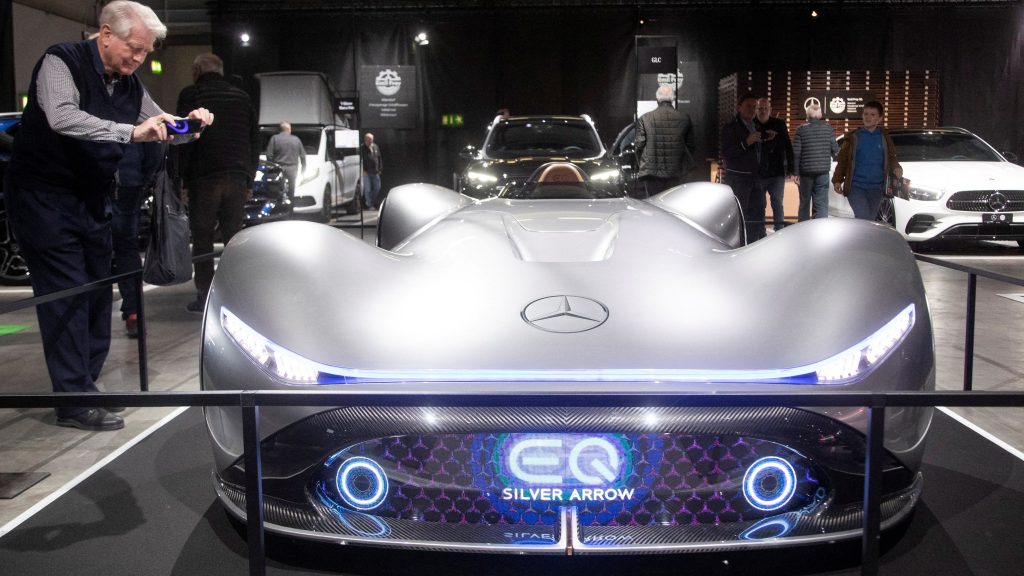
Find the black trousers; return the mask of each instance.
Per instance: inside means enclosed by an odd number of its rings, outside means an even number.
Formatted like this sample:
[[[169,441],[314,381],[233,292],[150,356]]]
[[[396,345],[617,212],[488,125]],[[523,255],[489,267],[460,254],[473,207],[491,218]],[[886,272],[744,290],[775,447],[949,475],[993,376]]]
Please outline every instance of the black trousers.
[[[746,235],[746,242],[749,244],[764,237],[766,233],[763,221],[765,209],[765,201],[764,190],[759,187],[760,180],[756,175],[733,172],[726,170],[724,174],[724,183],[730,186],[742,209],[745,223]]]
[[[205,177],[190,182],[188,188],[190,225],[192,237],[192,252],[194,257],[210,253],[214,248],[215,235],[218,233],[225,246],[241,228],[243,221],[245,200],[250,182],[245,176],[232,173],[223,173]],[[198,301],[204,301],[209,291],[214,274],[215,265],[212,259],[194,264],[194,278]]]
[[[649,176],[639,177],[637,181],[636,197],[643,199],[648,198],[677,185],[682,184],[682,179],[678,177],[666,178],[661,178]]]
[[[111,275],[112,248],[109,198],[100,191],[88,205],[73,191],[57,192],[28,189],[9,181],[4,191],[10,224],[29,268],[34,294],[40,296],[107,278]],[[54,392],[93,392],[110,347],[111,329],[112,289],[105,288],[36,306],[45,359]],[[58,408],[59,417],[71,417],[85,410],[81,408]]]

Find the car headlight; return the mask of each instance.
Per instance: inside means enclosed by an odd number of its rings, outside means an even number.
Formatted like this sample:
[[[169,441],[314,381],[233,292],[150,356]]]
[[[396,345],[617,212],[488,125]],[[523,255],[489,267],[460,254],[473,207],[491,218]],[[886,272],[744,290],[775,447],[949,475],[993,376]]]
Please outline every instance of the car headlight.
[[[866,339],[843,352],[820,363],[815,367],[815,373],[819,382],[826,383],[843,381],[858,377],[879,363],[903,339],[913,326],[915,321],[915,308],[912,303],[885,325]]]
[[[910,303],[887,323],[866,338],[842,352],[814,364],[790,368],[775,368],[736,370],[690,368],[668,369],[591,369],[533,370],[529,369],[461,370],[368,370],[352,367],[329,366],[309,360],[274,343],[257,332],[223,306],[220,311],[221,324],[224,330],[245,355],[265,370],[287,383],[298,384],[337,384],[367,382],[599,382],[661,381],[666,382],[733,382],[789,384],[842,384],[863,377],[881,363],[904,339],[915,324],[916,306]]]
[[[496,176],[489,174],[481,172],[473,171],[468,171],[467,177],[472,181],[479,183],[495,183],[499,180]]]
[[[940,191],[917,186],[911,186],[909,190],[909,198],[914,200],[927,201],[935,201],[940,199],[943,193]]]
[[[270,341],[243,322],[225,307],[221,307],[220,314],[221,326],[242,352],[258,365],[272,374],[288,382],[301,384],[318,382],[319,370],[314,363]]]
[[[614,182],[619,180],[621,176],[620,172],[617,170],[607,170],[603,171],[597,172],[590,176],[590,180],[596,182]]]

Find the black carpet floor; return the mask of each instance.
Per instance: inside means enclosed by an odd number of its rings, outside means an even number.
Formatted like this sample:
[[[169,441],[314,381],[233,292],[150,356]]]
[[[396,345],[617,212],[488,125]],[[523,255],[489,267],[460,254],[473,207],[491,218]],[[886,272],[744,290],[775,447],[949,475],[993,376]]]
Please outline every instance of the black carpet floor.
[[[212,462],[200,410],[190,409],[0,540],[0,575],[248,575],[247,549],[243,530],[231,522],[215,498],[210,479]],[[1024,569],[1024,463],[938,411],[927,446],[924,498],[911,519],[897,532],[883,538],[882,575],[1020,575]],[[267,538],[268,575],[318,574],[443,576],[465,574],[542,576],[547,574],[714,575],[859,575],[859,542],[756,553],[614,557],[534,557],[401,552],[307,543],[271,536]]]

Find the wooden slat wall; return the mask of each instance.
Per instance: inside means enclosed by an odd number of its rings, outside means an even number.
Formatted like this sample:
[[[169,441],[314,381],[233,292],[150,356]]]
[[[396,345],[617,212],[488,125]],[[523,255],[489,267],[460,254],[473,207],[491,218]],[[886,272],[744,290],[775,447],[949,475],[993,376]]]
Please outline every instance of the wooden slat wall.
[[[748,91],[771,98],[774,114],[786,121],[791,134],[805,122],[801,96],[808,91],[826,92],[833,91],[869,91],[886,106],[884,124],[888,127],[940,127],[939,73],[935,71],[873,71],[825,70],[827,71],[736,72],[719,80],[719,126],[733,118],[737,96]],[[838,134],[861,127],[862,123],[859,118],[841,119],[828,119]]]

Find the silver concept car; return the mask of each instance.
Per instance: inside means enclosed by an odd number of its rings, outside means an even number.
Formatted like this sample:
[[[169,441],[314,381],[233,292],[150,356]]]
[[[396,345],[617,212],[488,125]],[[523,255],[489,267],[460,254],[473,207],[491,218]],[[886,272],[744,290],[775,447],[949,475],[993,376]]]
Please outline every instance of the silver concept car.
[[[314,408],[270,407],[260,411],[267,530],[321,541],[440,550],[566,554],[703,551],[807,544],[861,536],[866,412],[850,408],[596,407],[516,405],[517,394],[693,391],[932,390],[935,364],[928,308],[915,259],[898,233],[880,224],[844,219],[814,220],[790,227],[745,247],[741,212],[728,186],[710,183],[685,184],[643,201],[605,194],[569,163],[543,165],[527,183],[480,201],[434,185],[414,184],[392,188],[381,213],[376,248],[332,227],[306,222],[271,223],[240,232],[223,254],[208,301],[203,337],[202,382],[204,389],[395,391],[408,394],[514,392],[503,405],[468,408],[390,406]],[[907,517],[922,491],[919,466],[932,409],[887,410],[882,507],[883,530]],[[232,515],[245,519],[241,418],[238,409],[206,409],[216,464],[214,482],[218,496]]]

